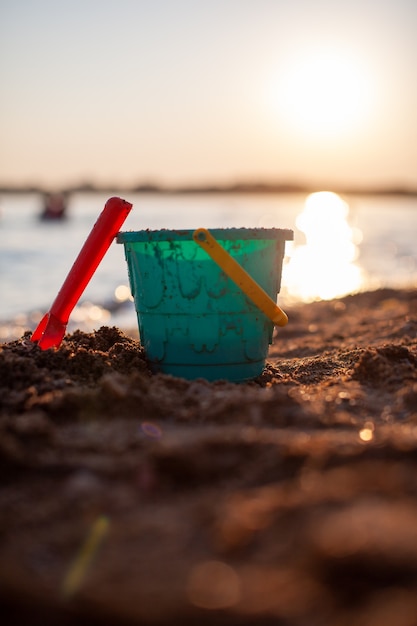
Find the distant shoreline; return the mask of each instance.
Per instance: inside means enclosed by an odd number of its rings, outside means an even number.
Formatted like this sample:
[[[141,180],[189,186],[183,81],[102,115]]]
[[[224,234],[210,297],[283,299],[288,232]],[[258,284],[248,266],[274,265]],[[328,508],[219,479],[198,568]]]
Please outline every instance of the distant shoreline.
[[[318,191],[329,190],[342,195],[368,195],[417,197],[417,189],[400,186],[376,187],[361,187],[353,186],[349,187],[338,185],[317,185],[289,183],[238,182],[230,184],[209,184],[177,186],[172,186],[149,183],[142,183],[134,185],[102,185],[90,183],[83,183],[71,186],[64,186],[60,191],[67,194],[78,193],[150,193],[171,195],[178,194],[237,194],[241,193],[250,194],[271,194],[312,193]],[[0,193],[9,194],[19,194],[34,193],[45,194],[49,193],[50,189],[36,185],[5,185],[0,185]]]

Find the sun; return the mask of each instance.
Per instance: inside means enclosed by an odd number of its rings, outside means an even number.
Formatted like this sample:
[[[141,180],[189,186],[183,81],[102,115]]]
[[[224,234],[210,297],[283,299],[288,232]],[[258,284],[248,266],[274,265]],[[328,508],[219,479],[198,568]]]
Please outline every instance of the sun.
[[[286,66],[270,84],[269,95],[275,111],[285,125],[300,134],[316,137],[339,137],[359,131],[369,117],[372,99],[371,88],[371,78],[364,64],[351,55],[330,49],[323,49],[288,61]]]

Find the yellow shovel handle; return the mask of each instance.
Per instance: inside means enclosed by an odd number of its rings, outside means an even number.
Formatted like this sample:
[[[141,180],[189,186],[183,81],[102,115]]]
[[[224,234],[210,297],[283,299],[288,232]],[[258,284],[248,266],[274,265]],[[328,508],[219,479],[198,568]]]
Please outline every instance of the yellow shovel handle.
[[[288,323],[288,318],[286,314],[243,268],[216,240],[206,228],[199,228],[194,231],[193,236],[194,241],[209,254],[212,258],[231,280],[237,284],[245,294],[275,325],[284,326]]]

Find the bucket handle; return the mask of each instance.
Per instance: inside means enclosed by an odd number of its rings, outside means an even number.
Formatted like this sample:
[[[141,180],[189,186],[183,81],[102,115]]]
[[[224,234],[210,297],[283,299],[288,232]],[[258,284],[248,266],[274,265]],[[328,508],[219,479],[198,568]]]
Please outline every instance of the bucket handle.
[[[285,326],[288,321],[287,315],[230,254],[221,246],[207,229],[203,228],[199,228],[194,231],[193,236],[194,241],[209,254],[209,255],[225,273],[229,278],[235,282],[250,300],[276,325],[281,326]]]

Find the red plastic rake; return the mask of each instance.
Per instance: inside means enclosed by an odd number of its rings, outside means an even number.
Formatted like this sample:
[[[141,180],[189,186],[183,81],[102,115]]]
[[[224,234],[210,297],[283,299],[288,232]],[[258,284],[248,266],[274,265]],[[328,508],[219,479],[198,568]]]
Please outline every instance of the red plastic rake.
[[[71,313],[95,271],[132,208],[132,204],[120,198],[114,197],[107,201],[103,210],[83,246],[48,313],[42,319],[31,337],[31,341],[37,341],[40,348],[44,350],[59,346],[65,334],[67,324]]]

